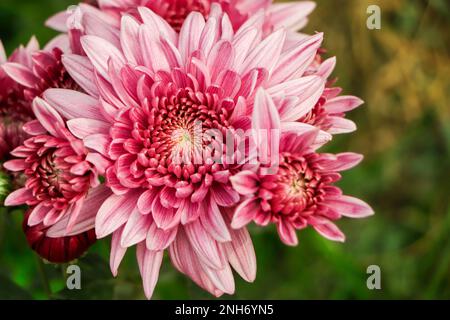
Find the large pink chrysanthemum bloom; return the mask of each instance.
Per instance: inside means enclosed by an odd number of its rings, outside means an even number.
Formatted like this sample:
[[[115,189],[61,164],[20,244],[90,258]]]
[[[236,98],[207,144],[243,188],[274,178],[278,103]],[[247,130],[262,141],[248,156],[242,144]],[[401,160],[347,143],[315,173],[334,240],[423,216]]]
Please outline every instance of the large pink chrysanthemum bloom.
[[[214,161],[217,155],[210,148],[211,141],[198,140],[195,135],[213,129],[223,133],[250,129],[253,110],[265,110],[265,99],[254,99],[259,88],[265,89],[279,115],[281,132],[288,130],[300,135],[315,129],[316,135],[308,142],[315,148],[330,140],[332,136],[313,121],[309,124],[297,121],[308,115],[326,93],[325,84],[328,70],[306,76],[322,42],[322,34],[304,38],[293,47],[287,46],[287,31],[282,28],[265,37],[265,14],[261,12],[251,17],[236,32],[229,18],[218,4],[213,4],[207,21],[198,11],[189,15],[178,33],[162,18],[147,8],[138,8],[139,19],[129,15],[122,17],[120,34],[111,33],[100,21],[89,27],[82,25],[87,36],[81,37],[82,48],[87,56],[65,55],[62,59],[67,70],[88,95],[61,89],[51,89],[44,94],[45,100],[68,119],[68,127],[75,136],[83,140],[86,147],[96,151],[113,163],[106,170],[107,185],[114,193],[102,205],[95,217],[97,237],[102,238],[112,234],[111,269],[115,275],[128,247],[137,245],[137,257],[147,297],[151,297],[156,284],[164,250],[168,248],[173,264],[202,287],[217,296],[235,291],[230,264],[246,281],[252,281],[256,273],[255,254],[246,228],[235,229],[230,226],[233,213],[242,198],[232,186],[230,178],[248,167]],[[66,236],[62,229],[53,236]]]
[[[31,55],[40,48],[35,38],[32,38],[26,47],[22,46],[16,49],[8,59],[1,41],[0,42],[0,161],[4,161],[8,159],[10,151],[22,143],[26,137],[26,135],[21,128],[23,124],[33,118],[31,108],[23,93],[23,86],[17,83],[7,75],[4,69],[4,65],[11,62],[15,63],[19,63],[23,65],[31,65]]]
[[[235,291],[230,263],[246,281],[253,281],[256,271],[255,256],[249,235],[245,229],[234,230],[230,226],[231,213],[241,198],[232,188],[229,178],[236,170],[236,166],[216,163],[206,156],[205,163],[195,164],[196,148],[207,153],[209,149],[191,137],[198,121],[203,124],[200,130],[217,129],[222,132],[250,128],[249,117],[254,106],[254,98],[257,88],[263,86],[279,99],[279,107],[283,110],[284,125],[288,126],[314,107],[323,92],[325,81],[319,76],[301,77],[314,58],[322,40],[321,34],[303,39],[295,49],[285,50],[286,32],[283,28],[267,37],[263,37],[264,13],[249,19],[236,33],[227,15],[223,15],[219,6],[214,5],[206,23],[201,13],[192,13],[185,21],[179,35],[167,22],[147,8],[139,8],[141,22],[128,15],[123,18],[120,41],[113,43],[97,36],[84,36],[81,42],[88,57],[69,55],[62,58],[68,71],[84,90],[101,101],[101,108],[95,113],[84,111],[86,105],[92,105],[92,97],[81,94],[74,100],[72,91],[57,89],[47,91],[44,95],[47,101],[69,118],[68,126],[74,135],[84,140],[86,146],[96,150],[115,164],[106,170],[107,184],[115,193],[101,207],[96,217],[96,231],[99,238],[113,234],[111,258],[111,268],[115,275],[127,248],[137,244],[137,256],[143,278],[146,295],[150,297],[156,284],[164,250],[168,248],[174,265],[201,286],[217,296]],[[331,139],[329,134],[320,132],[317,144]],[[185,156],[183,164],[173,159],[180,152]],[[298,130],[312,127],[301,123]],[[282,97],[290,97],[288,108]]]
[[[301,36],[294,32],[302,28],[307,24],[308,16],[315,8],[315,3],[311,1],[301,1],[282,3],[275,3],[271,0],[118,0],[98,0],[97,5],[104,14],[96,13],[94,17],[89,15],[95,12],[94,8],[85,4],[80,4],[81,8],[88,14],[87,20],[91,22],[102,19],[104,23],[119,27],[122,14],[130,14],[139,17],[137,7],[147,7],[167,21],[176,31],[180,30],[184,21],[190,13],[195,11],[201,13],[206,19],[210,15],[214,4],[220,5],[221,9],[227,14],[234,29],[236,30],[251,16],[260,11],[265,11],[265,20],[264,24],[265,32],[268,33],[281,27],[289,28],[293,32],[289,34],[294,40]],[[69,12],[61,12],[48,20],[47,25],[59,31],[64,32],[68,31],[67,19],[71,13]]]
[[[17,159],[7,161],[4,166],[7,170],[23,173],[26,177],[25,186],[11,193],[5,200],[5,206],[29,205],[32,209],[28,219],[28,225],[31,227],[39,225],[47,230],[47,236],[52,237],[52,233],[64,230],[66,236],[76,235],[92,229],[91,212],[97,211],[103,200],[110,195],[110,190],[99,183],[98,175],[104,173],[104,169],[108,163],[97,154],[88,152],[81,141],[72,135],[66,127],[64,119],[48,104],[40,98],[36,98],[33,103],[33,110],[37,120],[31,121],[24,125],[24,131],[31,136],[20,146],[15,149],[10,153]]]
[[[314,145],[318,134],[318,129],[307,130],[301,133],[294,132],[294,126],[283,130],[278,111],[270,96],[261,89],[256,98],[252,121],[254,128],[269,130],[283,131],[281,138],[272,140],[262,139],[257,141],[257,145],[269,145],[269,149],[279,150],[278,168],[274,174],[266,174],[263,167],[253,170],[244,170],[231,177],[233,187],[246,199],[236,208],[231,227],[242,228],[252,221],[262,226],[275,223],[281,239],[286,245],[297,245],[298,241],[295,231],[311,226],[323,236],[334,241],[345,241],[345,236],[333,222],[344,216],[354,218],[363,218],[373,214],[373,210],[364,202],[356,198],[343,195],[341,190],[333,184],[341,179],[339,172],[350,169],[360,163],[362,156],[354,153],[342,153],[337,155],[316,153]]]

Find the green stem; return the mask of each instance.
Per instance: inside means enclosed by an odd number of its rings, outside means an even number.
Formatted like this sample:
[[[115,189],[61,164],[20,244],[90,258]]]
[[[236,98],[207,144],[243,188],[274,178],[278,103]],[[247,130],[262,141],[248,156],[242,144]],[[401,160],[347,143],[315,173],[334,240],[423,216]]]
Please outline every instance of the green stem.
[[[50,299],[52,294],[48,278],[45,270],[45,266],[41,258],[37,257],[38,269],[40,275],[44,291],[47,296],[48,299]]]
[[[63,279],[64,283],[66,283],[67,279],[67,275],[66,271],[68,266],[69,265],[65,263],[60,265]]]

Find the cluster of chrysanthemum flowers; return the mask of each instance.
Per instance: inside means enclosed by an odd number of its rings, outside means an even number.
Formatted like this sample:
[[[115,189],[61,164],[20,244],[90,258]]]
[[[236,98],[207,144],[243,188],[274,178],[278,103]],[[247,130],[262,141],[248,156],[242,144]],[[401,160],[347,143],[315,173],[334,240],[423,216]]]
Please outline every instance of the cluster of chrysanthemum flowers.
[[[357,126],[345,117],[347,112],[361,105],[362,101],[354,96],[343,96],[330,78],[336,59],[321,60],[323,33],[311,35],[297,33],[314,7],[312,2],[273,3],[267,0],[100,0],[89,4],[83,3],[49,19],[48,25],[63,33],[40,51],[34,38],[27,47],[17,49],[8,60],[0,47],[0,144],[4,165],[15,181],[16,189],[4,200],[7,206],[28,205],[24,228],[31,247],[50,262],[63,262],[77,258],[97,239],[112,236],[110,265],[114,276],[128,248],[135,246],[145,293],[149,299],[154,291],[165,250],[176,268],[215,296],[234,293],[233,269],[247,281],[252,282],[256,275],[256,258],[247,226],[251,221],[261,226],[275,225],[282,242],[296,246],[298,230],[311,227],[328,239],[344,242],[344,236],[334,222],[342,217],[362,218],[373,214],[371,208],[361,200],[343,194],[335,183],[341,179],[341,172],[357,165],[363,157],[353,153],[329,154],[318,150],[336,134],[352,132]]]

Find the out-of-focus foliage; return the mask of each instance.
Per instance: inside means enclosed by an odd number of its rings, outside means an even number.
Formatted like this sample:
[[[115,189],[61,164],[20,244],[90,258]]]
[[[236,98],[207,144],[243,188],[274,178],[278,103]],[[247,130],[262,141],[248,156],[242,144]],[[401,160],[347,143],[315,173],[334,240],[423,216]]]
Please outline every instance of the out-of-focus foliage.
[[[349,116],[358,123],[359,129],[355,134],[336,137],[327,151],[355,151],[365,154],[366,160],[357,168],[344,174],[342,185],[345,192],[364,199],[374,207],[376,214],[372,219],[343,221],[339,224],[348,236],[346,244],[335,244],[323,239],[310,230],[301,233],[299,246],[292,249],[281,244],[273,229],[251,227],[258,259],[258,276],[254,285],[238,280],[235,298],[274,299],[335,299],[450,298],[450,292],[450,108],[449,104],[450,80],[450,3],[446,0],[413,1],[407,0],[317,0],[318,8],[312,15],[307,32],[324,31],[327,53],[338,57],[337,75],[345,93],[359,95],[367,103]],[[128,253],[117,279],[112,278],[108,269],[109,241],[99,241],[87,256],[77,261],[82,269],[82,291],[64,291],[64,267],[42,264],[28,247],[21,231],[21,211],[0,211],[0,298],[55,298],[108,299],[112,298],[143,299],[143,295],[133,249]],[[55,34],[41,25],[47,16],[68,6],[71,0],[0,0],[0,35],[9,51],[34,33],[43,43]],[[210,298],[182,275],[178,274],[169,263],[164,263],[154,299]],[[382,272],[382,290],[369,291],[366,286],[368,265],[380,265]],[[378,4],[382,11],[382,30],[366,29],[367,7],[372,4]]]

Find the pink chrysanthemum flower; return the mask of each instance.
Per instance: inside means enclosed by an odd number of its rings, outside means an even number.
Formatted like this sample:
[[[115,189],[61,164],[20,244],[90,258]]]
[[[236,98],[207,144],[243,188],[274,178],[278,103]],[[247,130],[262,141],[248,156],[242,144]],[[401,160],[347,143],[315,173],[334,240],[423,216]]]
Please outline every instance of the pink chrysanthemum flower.
[[[317,127],[331,134],[338,134],[349,133],[355,131],[356,127],[355,123],[350,120],[345,118],[346,113],[362,105],[363,101],[359,98],[354,96],[341,95],[342,89],[338,87],[333,87],[335,79],[330,78],[336,64],[336,58],[332,57],[323,61],[320,53],[323,52],[323,49],[319,49],[315,59],[305,73],[305,75],[316,75],[322,77],[326,82],[326,87],[316,105],[307,113],[299,119],[300,122],[307,123]]]
[[[32,53],[38,50],[39,46],[35,38],[32,38],[26,47],[21,46],[13,52],[8,59],[0,40],[0,162],[9,158],[9,152],[22,143],[26,137],[26,135],[21,128],[25,122],[30,121],[33,117],[30,105],[25,98],[23,92],[24,87],[17,83],[8,76],[4,69],[5,64],[12,62],[30,66]]]
[[[284,3],[275,3],[271,0],[125,0],[121,1],[111,0],[99,0],[95,3],[102,12],[107,14],[107,16],[100,14],[90,15],[95,12],[94,8],[84,4],[79,4],[83,11],[87,13],[87,20],[92,22],[96,20],[101,19],[108,24],[119,26],[121,18],[123,14],[129,14],[139,17],[137,7],[147,7],[167,21],[171,25],[174,30],[179,31],[188,15],[192,12],[199,12],[206,18],[210,17],[211,12],[214,8],[213,4],[218,4],[224,12],[228,15],[232,25],[236,31],[250,16],[260,11],[264,11],[266,16],[264,24],[265,32],[268,33],[281,27],[287,28],[294,31],[289,35],[296,39],[302,36],[294,33],[305,26],[308,20],[307,16],[315,9],[315,3],[311,1],[300,1]],[[68,32],[67,20],[71,13],[69,12],[61,12],[48,20],[47,25],[59,31]]]
[[[69,42],[67,36],[62,35],[52,40],[43,50],[37,51],[31,54],[29,63],[25,64],[18,62],[8,62],[3,65],[3,69],[9,77],[23,87],[23,96],[26,102],[30,105],[34,98],[41,96],[46,89],[51,88],[65,88],[75,90],[81,90],[79,87],[66,71],[62,63],[61,59],[63,52],[67,53],[70,52],[69,48]]]
[[[206,22],[201,14],[193,13],[186,20],[179,35],[161,18],[146,8],[139,8],[141,23],[130,16],[125,16],[122,21],[121,45],[117,46],[99,37],[87,36],[82,38],[83,48],[89,59],[79,56],[68,55],[62,58],[69,72],[87,92],[97,92],[103,107],[95,114],[89,112],[68,121],[68,126],[77,137],[84,139],[86,146],[94,149],[115,163],[106,171],[107,183],[114,193],[99,210],[96,219],[96,235],[101,238],[113,233],[111,267],[115,275],[127,247],[138,244],[138,260],[144,280],[144,287],[148,298],[152,295],[164,249],[168,248],[173,262],[177,268],[213,294],[232,293],[235,286],[229,263],[248,281],[254,280],[256,270],[253,248],[246,229],[234,230],[229,226],[232,209],[239,201],[239,195],[231,187],[229,179],[233,167],[211,161],[199,164],[194,163],[195,152],[189,152],[199,146],[192,136],[197,120],[202,123],[202,130],[217,129],[222,132],[249,128],[248,117],[253,107],[255,90],[262,85],[272,89],[273,95],[282,94],[287,90],[298,99],[287,114],[293,120],[301,116],[302,112],[313,107],[323,92],[324,82],[319,76],[300,77],[314,57],[322,39],[321,34],[303,40],[297,48],[283,52],[287,32],[281,30],[263,39],[264,14],[247,22],[235,33],[228,17],[215,5],[214,13]],[[74,101],[68,104],[67,90],[49,90],[43,96],[64,114],[70,113]],[[187,162],[179,164],[174,161],[173,155],[179,151],[188,156]],[[88,97],[80,95],[75,105],[82,114]],[[94,67],[94,73],[87,72],[90,59]],[[200,140],[200,151],[208,151]],[[327,141],[330,135],[323,133],[321,138]]]
[[[316,153],[314,144],[317,139],[318,129],[310,129],[300,133],[294,131],[294,126],[283,130],[278,111],[269,95],[261,89],[256,99],[252,122],[254,128],[283,132],[279,139],[270,140],[265,138],[256,140],[257,145],[268,145],[269,149],[278,150],[279,158],[274,172],[270,174],[266,173],[267,168],[261,167],[256,171],[246,170],[239,172],[231,178],[234,189],[247,198],[236,208],[231,227],[242,228],[252,221],[262,226],[274,223],[283,242],[288,245],[297,245],[298,241],[295,231],[311,226],[323,236],[334,241],[345,241],[345,236],[333,222],[344,216],[354,218],[363,218],[373,214],[372,209],[364,202],[356,198],[343,195],[341,190],[333,184],[341,179],[339,172],[350,169],[360,163],[362,156],[354,153],[342,153],[337,155]]]
[[[103,173],[107,162],[100,159],[99,155],[88,152],[83,145],[82,141],[76,138],[67,130],[64,120],[53,108],[40,98],[36,98],[33,103],[33,110],[37,119],[24,125],[24,129],[31,137],[10,153],[17,159],[7,161],[4,166],[7,170],[23,173],[27,179],[24,187],[12,192],[5,200],[5,206],[15,206],[25,204],[33,208],[28,219],[28,225],[31,227],[42,224],[42,228],[48,228],[47,236],[52,237],[53,232],[63,230],[67,236],[78,234],[92,229],[92,225],[89,221],[91,212],[98,210],[100,204],[111,192],[105,187],[99,185],[98,173]]]
[[[310,66],[322,41],[322,34],[304,38],[293,47],[287,46],[286,29],[281,29],[265,37],[265,13],[254,15],[236,31],[229,19],[218,4],[213,4],[207,21],[199,12],[189,14],[178,33],[163,19],[147,8],[138,8],[139,19],[129,15],[122,17],[119,38],[107,32],[102,23],[82,27],[96,35],[83,36],[80,43],[87,56],[65,55],[62,60],[69,73],[90,96],[64,89],[50,89],[44,95],[45,99],[70,121],[66,123],[73,134],[84,141],[85,146],[108,158],[112,164],[106,171],[107,186],[114,192],[103,204],[95,217],[97,237],[102,238],[112,234],[111,267],[113,274],[117,274],[119,265],[128,247],[137,245],[137,257],[147,297],[151,297],[157,281],[164,250],[168,248],[173,264],[202,287],[217,296],[235,291],[230,264],[246,281],[253,281],[256,273],[255,254],[246,228],[233,229],[230,224],[235,207],[242,199],[232,187],[230,177],[246,167],[215,161],[217,155],[210,148],[211,141],[197,140],[195,135],[212,129],[224,133],[250,129],[252,110],[261,110],[263,101],[254,98],[258,88],[265,88],[279,112],[281,129],[302,133],[314,129],[313,125],[297,122],[314,108],[324,93],[325,79],[319,75],[303,76]],[[317,129],[317,134],[311,144],[316,147],[330,140],[331,134]],[[54,236],[66,235],[63,230]]]

